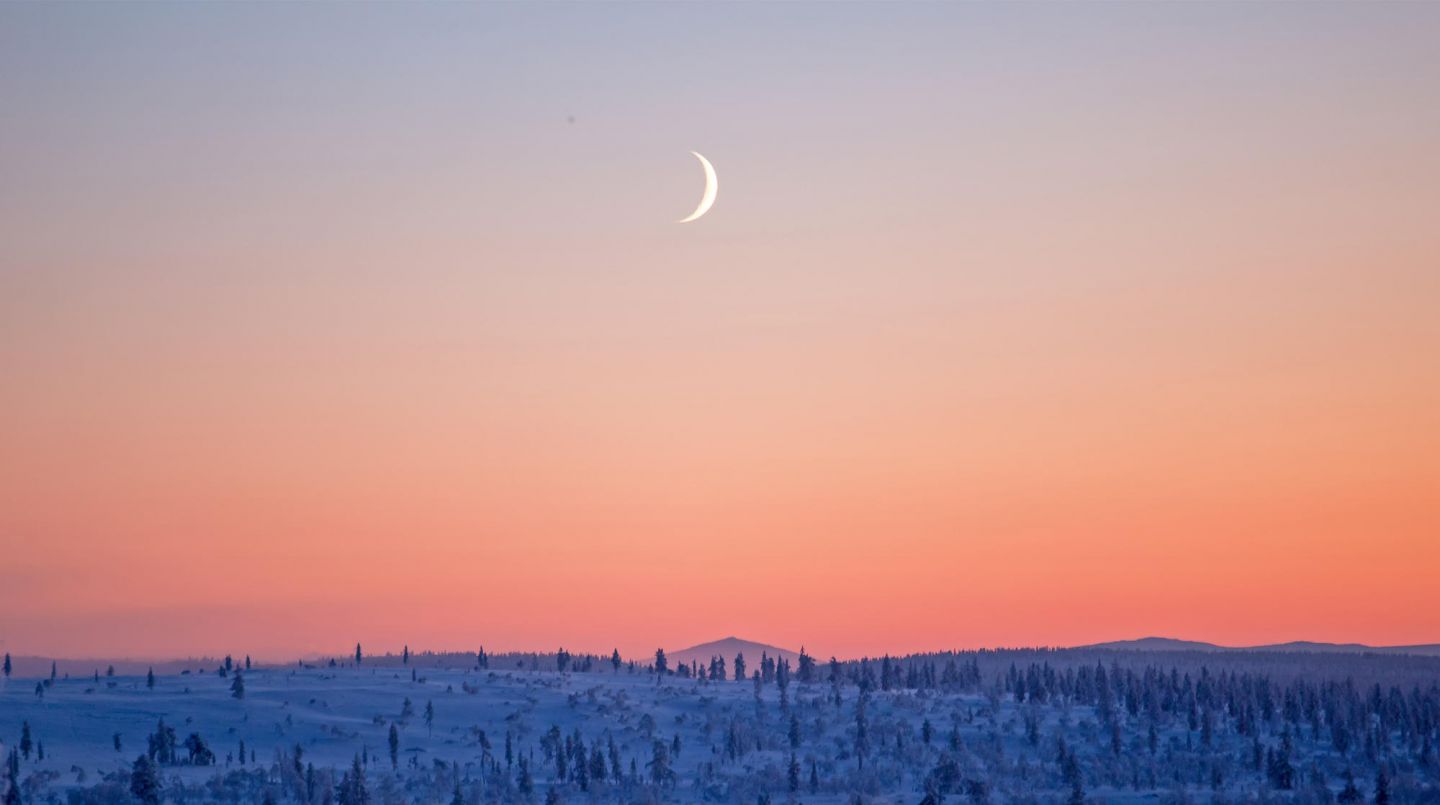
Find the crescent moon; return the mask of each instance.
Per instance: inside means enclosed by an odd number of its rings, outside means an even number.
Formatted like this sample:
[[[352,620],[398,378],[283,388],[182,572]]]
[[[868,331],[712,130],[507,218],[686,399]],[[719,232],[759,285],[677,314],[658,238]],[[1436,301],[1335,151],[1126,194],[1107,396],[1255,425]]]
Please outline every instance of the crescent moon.
[[[690,152],[699,160],[704,170],[706,182],[704,192],[698,206],[688,217],[681,219],[676,223],[687,223],[697,220],[710,209],[716,198],[718,187],[718,183],[715,171],[712,165],[704,156],[697,152]]]

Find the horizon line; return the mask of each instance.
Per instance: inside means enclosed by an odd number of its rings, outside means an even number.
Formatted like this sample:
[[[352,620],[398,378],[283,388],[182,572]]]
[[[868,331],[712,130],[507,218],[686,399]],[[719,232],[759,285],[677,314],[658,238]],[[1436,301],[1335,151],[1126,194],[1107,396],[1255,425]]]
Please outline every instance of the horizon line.
[[[1304,638],[1246,645],[1231,645],[1204,640],[1153,635],[1076,644],[1003,645],[938,648],[896,653],[886,652],[849,656],[809,654],[819,660],[832,657],[844,662],[885,657],[900,658],[925,654],[1018,651],[1060,651],[1090,649],[1108,649],[1123,650],[1129,644],[1163,641],[1221,650],[1255,650],[1305,645],[1392,651],[1402,649],[1440,647],[1440,641],[1380,645],[1354,641],[1329,641]],[[15,659],[75,662],[94,661],[134,663],[176,663],[222,661],[225,656],[238,657],[235,653],[214,655],[207,653],[178,656],[69,655],[41,653],[15,653],[7,649],[2,653]],[[300,652],[286,659],[276,659],[263,655],[239,653],[238,658],[250,657],[252,663],[274,666],[300,662],[353,657],[353,648],[337,652],[321,651]],[[563,649],[574,655],[608,657],[619,648],[596,651],[566,649],[563,645],[545,649],[509,648],[491,651],[483,643],[476,646],[490,656],[534,655],[551,657]],[[398,651],[390,649],[377,653],[363,652],[364,641],[360,639],[359,644],[365,657],[398,658],[408,649],[410,656],[446,656],[476,654],[475,650],[458,649],[412,649],[404,643]],[[656,650],[665,650],[668,654],[685,652],[711,644],[733,640],[797,654],[805,650],[804,646],[794,649],[731,635],[674,649],[657,644]],[[621,652],[622,659],[633,660]],[[653,656],[647,652],[639,656]]]

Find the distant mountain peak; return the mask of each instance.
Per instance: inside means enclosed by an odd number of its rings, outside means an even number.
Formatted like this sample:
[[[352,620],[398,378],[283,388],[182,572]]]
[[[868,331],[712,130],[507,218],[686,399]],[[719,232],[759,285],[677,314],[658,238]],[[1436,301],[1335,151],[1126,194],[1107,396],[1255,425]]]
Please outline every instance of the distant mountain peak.
[[[744,639],[732,635],[717,640],[695,645],[687,648],[667,653],[667,659],[677,663],[688,663],[692,662],[707,663],[712,657],[720,656],[730,663],[737,653],[743,653],[748,661],[758,661],[762,654],[775,658],[787,658],[793,664],[798,661],[798,652],[772,645]]]

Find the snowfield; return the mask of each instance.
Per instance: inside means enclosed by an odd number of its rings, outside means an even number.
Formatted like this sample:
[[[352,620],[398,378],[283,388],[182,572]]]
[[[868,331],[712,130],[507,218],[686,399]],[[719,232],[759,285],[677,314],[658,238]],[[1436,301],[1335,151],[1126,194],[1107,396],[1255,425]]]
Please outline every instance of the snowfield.
[[[1215,676],[1208,690],[1192,670],[1116,679],[1118,662],[1096,688],[1087,664],[1026,664],[963,660],[943,685],[925,659],[838,665],[838,685],[824,663],[812,669],[810,682],[779,678],[714,681],[599,661],[586,671],[534,671],[535,662],[493,662],[490,668],[456,667],[419,658],[333,667],[272,667],[221,675],[215,670],[157,676],[152,689],[144,676],[8,679],[0,690],[0,732],[22,802],[136,802],[151,794],[134,787],[138,756],[155,757],[156,801],[300,802],[795,801],[814,803],[957,801],[1226,801],[1270,797],[1319,802],[1343,793],[1348,770],[1368,802],[1378,784],[1389,786],[1394,801],[1439,801],[1435,747],[1440,698],[1435,682],[1395,689],[1399,705],[1381,688],[1376,712],[1358,715],[1370,728],[1342,738],[1351,717],[1284,691],[1292,682],[1269,681],[1256,710],[1233,696],[1254,682]],[[156,738],[161,721],[173,731],[173,758]],[[1351,685],[1362,708],[1371,694]],[[243,697],[235,697],[235,673],[243,678]],[[1383,721],[1399,711],[1406,723]]]

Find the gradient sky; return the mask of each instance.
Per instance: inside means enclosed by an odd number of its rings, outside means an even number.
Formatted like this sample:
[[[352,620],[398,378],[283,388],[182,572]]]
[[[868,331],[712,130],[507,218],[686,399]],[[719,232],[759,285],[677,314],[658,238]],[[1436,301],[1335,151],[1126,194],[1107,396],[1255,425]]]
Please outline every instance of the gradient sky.
[[[168,655],[230,651],[277,659],[350,646],[651,651],[733,634],[840,656],[952,647],[1075,643],[1158,634],[1241,644],[1302,638],[1387,643],[1440,642],[1440,4],[447,5],[0,3],[0,648],[17,653]],[[705,219],[677,227],[702,192],[694,148],[717,166],[720,199]]]

